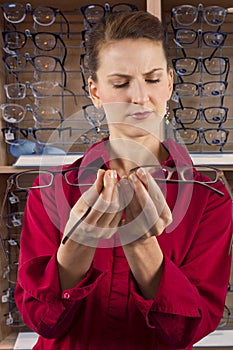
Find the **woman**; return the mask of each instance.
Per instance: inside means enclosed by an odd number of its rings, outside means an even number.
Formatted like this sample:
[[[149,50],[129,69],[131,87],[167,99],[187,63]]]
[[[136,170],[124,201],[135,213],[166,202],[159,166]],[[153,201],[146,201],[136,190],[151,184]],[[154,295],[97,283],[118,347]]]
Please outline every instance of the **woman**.
[[[220,196],[206,187],[196,183],[172,183],[156,182],[143,165],[151,164],[172,167],[191,166],[191,160],[187,152],[172,140],[163,141],[161,127],[167,104],[172,92],[172,71],[168,68],[163,29],[158,19],[148,13],[138,12],[107,15],[91,32],[88,41],[89,66],[90,70],[89,89],[92,100],[97,108],[104,107],[111,136],[91,147],[82,159],[63,169],[68,170],[79,166],[81,170],[71,170],[68,177],[70,182],[83,181],[88,185],[80,188],[67,185],[62,175],[57,174],[51,187],[43,189],[34,189],[30,192],[26,209],[21,242],[20,266],[15,296],[18,307],[26,324],[41,336],[33,349],[60,350],[92,350],[191,349],[193,344],[216,328],[223,312],[231,261],[229,250],[231,242],[231,200],[221,181],[214,184],[213,188],[225,194]],[[92,175],[85,173],[91,167],[99,168],[94,185],[90,186]],[[195,179],[202,181],[201,174],[195,174]],[[216,226],[217,217],[221,218]]]

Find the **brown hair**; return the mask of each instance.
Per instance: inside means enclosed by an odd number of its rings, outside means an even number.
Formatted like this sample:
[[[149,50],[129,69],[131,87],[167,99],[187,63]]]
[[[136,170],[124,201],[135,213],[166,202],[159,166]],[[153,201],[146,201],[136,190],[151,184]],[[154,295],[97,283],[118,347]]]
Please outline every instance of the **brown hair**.
[[[96,73],[99,67],[99,52],[102,46],[110,41],[126,39],[130,38],[132,39],[147,38],[156,42],[161,42],[162,44],[166,60],[168,59],[167,50],[165,40],[164,28],[161,22],[158,18],[147,12],[141,11],[136,11],[134,12],[119,12],[107,14],[104,18],[93,27],[88,34],[88,38],[86,46],[88,61],[88,66],[93,80],[97,80]]]

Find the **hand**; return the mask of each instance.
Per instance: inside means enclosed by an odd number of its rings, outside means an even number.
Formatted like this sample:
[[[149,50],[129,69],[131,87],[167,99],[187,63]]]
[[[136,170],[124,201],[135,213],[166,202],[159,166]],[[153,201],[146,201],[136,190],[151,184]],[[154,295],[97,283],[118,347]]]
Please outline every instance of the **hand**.
[[[65,228],[64,236],[68,233],[79,219],[82,217],[89,207],[91,207],[91,209],[85,220],[80,223],[75,231],[70,238],[81,244],[87,245],[92,247],[97,245],[100,238],[107,239],[111,238],[117,230],[120,220],[121,220],[123,208],[121,208],[118,189],[117,174],[115,170],[109,170],[105,171],[101,169],[97,173],[97,178],[93,186],[82,195],[72,209],[70,213],[70,217]]]
[[[121,238],[122,244],[126,244],[131,243],[146,235],[147,236],[155,235],[156,236],[161,234],[164,230],[172,221],[172,215],[164,196],[156,182],[149,173],[146,173],[143,169],[139,169],[134,173],[129,175],[128,179],[122,179],[120,182],[120,191],[125,203],[125,219],[122,226],[119,230]]]

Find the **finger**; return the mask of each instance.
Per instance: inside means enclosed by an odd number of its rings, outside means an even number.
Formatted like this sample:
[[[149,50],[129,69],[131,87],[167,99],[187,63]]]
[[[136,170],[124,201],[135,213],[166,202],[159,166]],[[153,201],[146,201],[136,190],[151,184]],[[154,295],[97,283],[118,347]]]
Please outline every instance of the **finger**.
[[[149,194],[156,206],[159,215],[165,216],[164,217],[164,218],[168,216],[169,221],[172,219],[170,210],[163,193],[158,185],[151,175],[143,169],[139,168],[136,173],[136,175],[141,181],[143,183]]]
[[[139,178],[136,174],[130,174],[129,180],[133,187],[134,187],[136,199],[130,206],[129,208],[131,216],[137,214],[138,218],[134,220],[140,224],[139,217],[143,219],[144,226],[142,228],[150,231],[152,228],[156,234],[161,234],[165,227],[166,227],[170,224],[172,220],[172,216],[170,210],[162,193],[159,187],[150,175],[151,174],[143,174],[143,184]],[[135,202],[139,203],[143,215],[140,214],[140,209],[139,212],[136,205],[135,207]],[[146,187],[148,187],[148,192],[146,188]]]

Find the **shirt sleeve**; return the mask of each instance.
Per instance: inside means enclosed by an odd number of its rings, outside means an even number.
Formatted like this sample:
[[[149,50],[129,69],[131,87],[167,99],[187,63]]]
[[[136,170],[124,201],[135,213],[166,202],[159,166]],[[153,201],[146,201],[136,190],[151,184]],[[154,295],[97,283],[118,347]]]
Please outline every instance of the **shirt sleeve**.
[[[61,335],[66,333],[72,323],[73,319],[78,313],[84,298],[94,290],[104,276],[106,272],[97,270],[92,265],[83,280],[76,286],[69,290],[62,291],[60,287],[58,268],[56,257],[56,253],[61,241],[62,233],[59,229],[58,223],[59,219],[58,217],[59,213],[55,203],[51,200],[53,193],[50,188],[43,191],[32,189],[29,194],[24,216],[24,222],[21,237],[20,259],[19,263],[18,280],[15,291],[15,298],[17,306],[24,321],[31,329],[47,338],[52,338],[59,334]],[[63,213],[64,220],[66,220],[66,214],[63,208],[59,208]]]
[[[192,241],[186,255],[183,260],[179,265],[175,264],[172,259],[164,254],[163,272],[159,288],[154,300],[145,300],[141,294],[132,275],[131,276],[131,292],[138,308],[143,315],[148,327],[154,329],[162,343],[171,347],[178,348],[185,348],[195,343],[211,332],[215,330],[222,316],[223,312],[229,279],[231,262],[231,255],[230,250],[232,238],[232,204],[228,194],[226,192],[224,197],[220,197],[210,192],[208,199],[202,198],[205,205],[199,220],[193,216],[193,222],[189,220],[190,232],[185,233],[193,236]],[[182,242],[179,235],[177,244],[185,250],[185,235]],[[195,204],[200,206],[200,201]],[[196,233],[191,233],[193,229]]]

